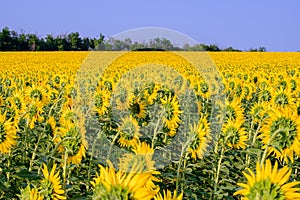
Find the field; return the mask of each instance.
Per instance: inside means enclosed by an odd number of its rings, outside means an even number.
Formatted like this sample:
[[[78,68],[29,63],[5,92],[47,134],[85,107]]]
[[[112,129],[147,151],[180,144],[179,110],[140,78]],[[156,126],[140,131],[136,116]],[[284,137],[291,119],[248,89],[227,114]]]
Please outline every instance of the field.
[[[300,53],[245,53],[155,52],[31,52],[10,53],[0,52],[0,199],[146,199],[164,200],[179,199],[300,199],[299,187],[300,159]]]

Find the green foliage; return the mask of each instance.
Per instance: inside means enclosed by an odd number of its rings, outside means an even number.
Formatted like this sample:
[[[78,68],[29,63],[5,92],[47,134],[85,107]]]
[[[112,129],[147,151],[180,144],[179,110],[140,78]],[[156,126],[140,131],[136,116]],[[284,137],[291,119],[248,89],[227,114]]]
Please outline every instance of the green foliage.
[[[80,37],[79,32],[72,32],[66,35],[62,35],[54,36],[50,34],[43,38],[39,38],[36,34],[32,34],[18,33],[5,26],[0,33],[0,51],[81,51],[94,50],[117,51],[125,51],[141,49],[160,49],[174,51],[183,51],[181,50],[190,51],[241,51],[241,50],[230,47],[222,49],[215,44],[205,45],[207,44],[197,44],[192,46],[185,44],[182,48],[178,47],[169,40],[165,38],[154,38],[147,42],[141,42],[141,43],[134,41],[130,38],[126,38],[123,40],[112,38],[108,38],[106,41],[104,35],[100,33],[98,38]],[[265,52],[267,48],[263,47],[259,47],[258,49],[251,49],[248,51],[254,51]]]

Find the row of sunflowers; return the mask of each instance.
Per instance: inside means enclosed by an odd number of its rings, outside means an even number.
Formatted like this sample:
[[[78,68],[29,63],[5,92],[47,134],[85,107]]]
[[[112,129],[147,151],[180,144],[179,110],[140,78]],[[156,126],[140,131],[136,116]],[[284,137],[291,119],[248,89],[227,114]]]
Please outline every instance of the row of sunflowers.
[[[300,199],[299,187],[300,123],[300,58],[300,53],[216,53],[182,52],[33,52],[8,53],[1,52],[0,57],[0,195],[1,199],[151,199],[159,200],[169,199]]]

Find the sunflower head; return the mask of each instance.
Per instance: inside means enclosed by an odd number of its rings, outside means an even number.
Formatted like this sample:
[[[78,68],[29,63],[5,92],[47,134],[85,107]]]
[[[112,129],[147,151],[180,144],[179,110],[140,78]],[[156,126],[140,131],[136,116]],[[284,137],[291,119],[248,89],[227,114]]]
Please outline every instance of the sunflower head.
[[[250,88],[246,85],[244,85],[242,89],[242,92],[241,97],[247,99],[248,99],[252,96],[250,95],[251,93]]]
[[[57,172],[55,173],[57,165],[55,163],[49,173],[47,165],[43,163],[43,167],[42,172],[43,172],[44,178],[41,182],[41,186],[40,193],[47,199],[53,199],[62,200],[67,198],[64,195],[64,191],[60,183],[60,177],[59,172]]]
[[[238,122],[244,121],[244,116],[243,111],[244,113],[242,106],[241,107],[241,102],[239,98],[236,98],[232,101],[227,100],[225,104],[224,113],[224,122],[231,120],[236,120]]]
[[[292,162],[294,157],[294,153],[299,155],[300,151],[300,131],[299,133],[300,127],[300,122],[298,118],[297,112],[290,108],[284,108],[279,107],[274,109],[269,113],[269,117],[266,122],[261,129],[262,133],[260,136],[264,145],[264,148],[267,148],[267,146],[270,142],[269,150],[269,154],[274,154],[276,158],[288,162],[289,158]]]
[[[40,86],[32,85],[32,86],[27,88],[25,91],[25,98],[27,102],[36,102],[36,101],[40,102],[44,105],[48,103],[49,101],[48,94],[45,86]]]
[[[124,118],[123,118],[122,122],[118,129],[120,136],[119,142],[121,146],[130,147],[137,145],[139,138],[141,134],[139,133],[140,129],[137,120],[132,117],[126,117]]]
[[[264,102],[260,103],[256,103],[251,107],[250,114],[253,119],[255,122],[259,122],[266,118],[268,116],[269,104],[265,103],[267,102]]]
[[[210,133],[209,124],[207,121],[206,117],[201,117],[203,118],[200,118],[198,126],[193,126],[192,125],[190,134],[192,134],[192,137],[190,145],[188,149],[188,151],[191,155],[192,158],[196,160],[198,157],[198,159],[202,159],[210,141]]]
[[[53,133],[52,134],[53,136],[56,126],[56,121],[54,117],[52,116],[51,116],[47,119],[46,124],[46,128],[47,132]]]
[[[64,125],[64,127],[56,128],[54,132],[54,138],[55,138],[54,142],[57,143],[62,142],[58,149],[61,153],[67,151],[68,155],[67,159],[67,163],[79,164],[84,156],[85,158],[86,149],[88,148],[88,144],[85,138],[85,129],[83,129],[82,125],[78,124],[76,125],[72,123],[69,123]],[[64,159],[64,154],[63,157]]]
[[[83,116],[79,109],[75,109],[68,105],[65,105],[62,110],[62,113],[59,122],[64,126],[70,123],[71,124],[79,123],[83,122],[84,117]]]
[[[8,153],[10,152],[12,147],[16,145],[17,143],[16,139],[18,138],[17,133],[17,127],[16,127],[14,122],[11,122],[11,120],[7,120],[6,117],[6,113],[2,114],[4,115],[0,115],[0,153]]]
[[[131,96],[129,102],[129,110],[132,116],[138,120],[142,120],[146,118],[147,114],[147,103],[146,101],[142,99],[137,97],[134,95],[135,96]]]
[[[14,92],[12,96],[8,99],[12,105],[13,106],[18,110],[20,114],[24,113],[26,109],[26,104],[24,99],[24,95],[21,92],[17,91],[19,92]]]
[[[263,200],[275,199],[282,200],[286,200],[299,199],[300,195],[298,192],[300,188],[294,188],[294,186],[298,185],[300,182],[296,182],[286,183],[290,177],[291,171],[286,165],[282,169],[278,170],[278,163],[276,162],[273,168],[270,160],[267,160],[265,165],[261,166],[259,162],[257,162],[256,167],[256,175],[251,169],[247,169],[248,173],[244,172],[243,173],[247,180],[247,183],[237,183],[242,188],[233,194],[236,195],[240,195],[246,200],[258,199]]]
[[[165,130],[167,130],[168,135],[172,137],[176,134],[176,131],[179,126],[181,122],[181,121],[180,117],[183,111],[180,108],[180,106],[176,96],[171,94],[172,93],[168,93],[168,95],[164,95],[160,100],[162,105],[162,109],[164,113],[163,118]]]
[[[177,196],[177,191],[175,190],[172,196],[171,190],[170,192],[168,189],[166,192],[164,189],[163,194],[159,193],[154,197],[154,200],[182,200],[183,197],[183,193],[182,193]]]
[[[120,185],[115,185],[109,189],[106,188],[104,184],[96,184],[94,190],[94,192],[92,198],[94,200],[116,200],[127,199],[129,200],[134,199],[133,195],[128,188],[124,188]]]
[[[117,199],[121,199],[136,200],[134,199],[148,200],[152,199],[157,193],[159,188],[147,188],[147,182],[153,177],[151,173],[141,173],[141,165],[135,165],[135,168],[132,168],[133,171],[128,172],[120,171],[116,171],[113,166],[112,163],[108,162],[109,166],[105,168],[99,164],[100,170],[100,175],[97,174],[97,177],[91,183],[94,187],[93,195],[92,199],[103,199],[112,200]]]
[[[234,120],[230,120],[223,125],[221,134],[223,142],[229,147],[233,149],[245,149],[247,145],[246,143],[248,139],[246,130],[244,129],[240,123]]]
[[[94,104],[96,112],[101,116],[107,114],[109,105],[110,103],[110,99],[111,93],[107,90],[98,90],[96,94],[95,95],[94,100],[95,100]]]
[[[142,169],[141,168],[142,172],[153,172],[155,169],[154,165],[155,163],[152,159],[154,153],[154,149],[150,147],[150,145],[144,142],[140,143],[139,141],[139,143],[135,145],[132,148],[132,152],[133,150],[134,154],[130,153],[124,154],[120,159],[119,165],[119,169],[122,171],[129,172],[129,171],[133,172],[133,171],[136,167],[136,165],[141,165]]]
[[[272,96],[271,92],[270,92],[269,88],[263,88],[259,93],[259,100],[265,102],[269,102],[271,100]]]
[[[21,189],[21,193],[22,194],[18,195],[20,199],[21,200],[43,200],[44,198],[45,197],[41,194],[40,193],[36,188],[32,188],[32,190],[29,185],[24,189]]]
[[[276,90],[272,96],[273,96],[272,102],[274,105],[283,107],[290,106],[294,104],[295,100],[291,92],[286,89],[286,90],[282,88],[280,88]]]

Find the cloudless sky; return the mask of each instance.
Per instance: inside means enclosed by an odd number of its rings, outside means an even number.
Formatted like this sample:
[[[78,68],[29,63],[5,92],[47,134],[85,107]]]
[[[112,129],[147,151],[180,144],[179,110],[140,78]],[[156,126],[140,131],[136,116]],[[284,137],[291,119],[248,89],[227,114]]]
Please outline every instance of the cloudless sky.
[[[250,48],[266,47],[268,51],[300,51],[300,0],[294,0],[204,0],[111,0],[87,0],[83,1],[75,0],[9,0],[0,2],[0,28],[7,27],[18,32],[35,33],[42,37],[49,33],[54,35],[65,34],[72,32],[79,32],[81,36],[96,37],[101,33],[108,37],[123,31],[130,29],[142,27],[161,27],[175,30],[188,35],[200,43],[215,44],[222,48],[231,46],[238,49],[247,50]]]

